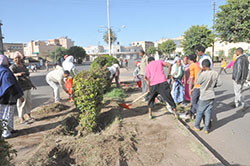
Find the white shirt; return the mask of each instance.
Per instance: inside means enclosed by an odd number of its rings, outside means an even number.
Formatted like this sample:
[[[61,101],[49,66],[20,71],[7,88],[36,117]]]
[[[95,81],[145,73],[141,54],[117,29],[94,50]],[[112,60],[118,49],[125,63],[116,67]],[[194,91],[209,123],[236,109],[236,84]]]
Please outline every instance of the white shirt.
[[[47,74],[46,76],[46,80],[52,81],[59,84],[59,85],[63,87],[64,83],[64,71],[62,67],[57,65],[56,67],[57,68]]]
[[[202,56],[201,55],[201,59],[199,61],[200,66],[202,69],[202,64],[203,60],[208,59],[210,61],[211,65],[211,67],[209,68],[213,69],[213,62],[210,56],[209,56],[205,54]]]
[[[107,67],[110,72],[111,73],[110,78],[114,78],[113,77],[116,72],[116,67],[112,66],[111,67]]]

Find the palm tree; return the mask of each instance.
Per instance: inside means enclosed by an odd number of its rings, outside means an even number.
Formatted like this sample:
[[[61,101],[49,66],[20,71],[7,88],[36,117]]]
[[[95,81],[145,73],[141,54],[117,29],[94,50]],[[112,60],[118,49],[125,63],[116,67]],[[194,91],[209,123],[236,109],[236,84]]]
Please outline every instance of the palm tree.
[[[117,39],[117,35],[116,37],[115,31],[114,33],[112,29],[110,29],[110,32],[111,44],[115,42]],[[109,44],[109,39],[108,30],[107,30],[104,35],[103,38],[104,41],[108,44]]]

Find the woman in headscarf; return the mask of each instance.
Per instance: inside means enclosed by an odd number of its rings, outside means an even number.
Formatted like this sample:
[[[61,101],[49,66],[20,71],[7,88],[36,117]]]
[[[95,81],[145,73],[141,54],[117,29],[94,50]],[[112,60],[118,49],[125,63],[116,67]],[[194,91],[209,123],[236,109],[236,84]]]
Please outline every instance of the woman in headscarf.
[[[184,74],[184,69],[182,65],[181,60],[178,56],[176,59],[175,57],[174,65],[172,67],[171,76],[172,74],[173,81],[172,92],[172,96],[176,104],[177,103],[182,103],[184,100],[184,87],[182,83],[182,78]]]
[[[69,55],[65,55],[64,59],[65,57],[65,59],[62,64],[62,66],[64,70],[65,71],[69,71],[72,76],[75,76],[77,74],[75,66],[73,62],[74,62],[74,57],[71,55],[67,56]]]
[[[31,117],[32,100],[31,97],[31,90],[32,88],[36,89],[36,88],[31,81],[29,77],[30,74],[28,70],[24,64],[22,62],[23,57],[21,53],[17,52],[14,55],[14,65],[13,63],[10,67],[10,70],[13,72],[16,77],[19,84],[23,91],[24,95],[24,102],[22,102],[19,100],[17,101],[17,105],[18,115],[20,119],[20,123],[25,124],[27,124],[34,121],[35,119]],[[29,119],[25,120],[24,115],[27,115]]]
[[[9,67],[9,63],[7,57],[3,55],[0,55],[0,120],[5,129],[2,134],[2,137],[6,138],[11,137],[11,135],[14,130],[13,131],[14,121],[14,114],[16,107],[17,99],[19,99],[21,103],[22,102],[24,101],[23,94],[22,90],[17,81],[15,77],[8,67]]]

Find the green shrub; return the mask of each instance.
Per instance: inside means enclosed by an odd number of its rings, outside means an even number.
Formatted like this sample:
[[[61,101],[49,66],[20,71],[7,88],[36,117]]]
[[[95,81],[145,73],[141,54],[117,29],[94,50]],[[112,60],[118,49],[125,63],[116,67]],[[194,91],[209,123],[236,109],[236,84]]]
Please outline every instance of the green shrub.
[[[76,107],[79,109],[80,113],[80,124],[83,128],[89,132],[93,132],[95,129],[97,125],[96,121],[101,109],[101,103],[103,99],[103,95],[106,90],[109,86],[108,79],[107,80],[108,72],[107,70],[103,70],[99,69],[101,70],[90,71],[92,72],[87,71],[83,71],[77,75],[74,79],[74,86],[73,84],[74,92],[74,99]]]
[[[2,165],[7,166],[12,164],[10,163],[13,158],[13,157],[16,153],[16,151],[12,149],[12,146],[7,142],[3,139],[1,137],[2,133],[4,129],[4,127],[2,125],[2,120],[0,120],[0,165]]]
[[[104,55],[100,56],[93,61],[90,67],[91,71],[101,68],[103,68],[105,66],[109,67],[110,66],[113,64],[119,64],[119,61],[115,58],[112,56],[107,55]]]

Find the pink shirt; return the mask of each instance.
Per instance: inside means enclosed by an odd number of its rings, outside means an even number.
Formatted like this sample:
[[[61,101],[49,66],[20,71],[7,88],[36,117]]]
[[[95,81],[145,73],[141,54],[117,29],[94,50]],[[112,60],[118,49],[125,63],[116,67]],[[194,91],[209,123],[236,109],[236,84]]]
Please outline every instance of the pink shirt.
[[[164,73],[164,62],[160,60],[155,60],[157,61],[153,61],[148,64],[146,68],[146,76],[150,81],[150,86],[156,85],[167,81],[167,79]]]

